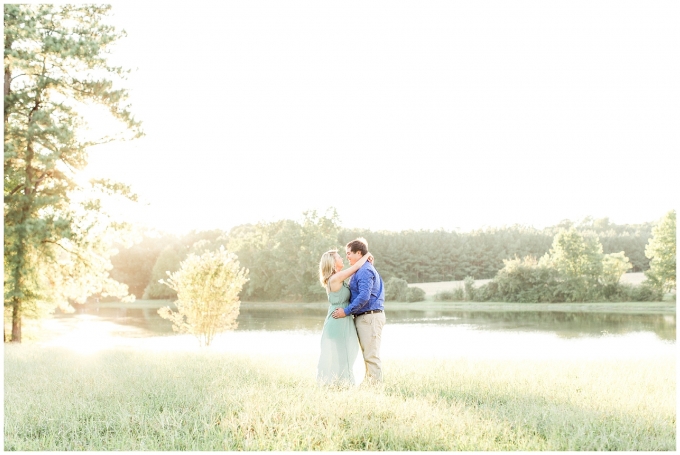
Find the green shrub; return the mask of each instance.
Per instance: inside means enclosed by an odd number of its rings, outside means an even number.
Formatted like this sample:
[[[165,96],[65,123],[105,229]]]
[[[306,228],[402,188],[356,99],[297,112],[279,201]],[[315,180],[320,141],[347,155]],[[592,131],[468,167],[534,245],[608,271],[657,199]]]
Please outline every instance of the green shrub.
[[[499,300],[508,302],[529,303],[527,302],[546,303],[564,301],[560,300],[563,291],[559,289],[558,274],[557,270],[546,265],[540,264],[532,256],[521,259],[504,260],[505,265],[503,269],[499,271],[494,280],[496,287],[496,295]]]
[[[475,283],[474,277],[468,276],[464,279],[464,283],[465,300],[472,301],[474,300],[475,294],[474,281]]]
[[[621,282],[604,284],[590,282],[582,277],[568,279],[560,276],[559,272],[553,268],[540,263],[531,258],[508,260],[506,265],[490,283],[475,290],[475,301],[484,301],[495,300],[508,302],[529,303],[586,302],[626,302],[663,301],[663,292],[653,283],[645,282],[637,286]]]
[[[644,282],[639,285],[640,286],[625,285],[628,290],[628,301],[662,301],[664,296],[664,292],[658,287],[650,283]]]
[[[385,284],[385,301],[407,301],[408,285],[407,281],[396,277],[391,277]]]
[[[416,287],[408,287],[406,294],[406,302],[415,302],[424,301],[426,293],[423,289]]]
[[[239,294],[247,280],[248,270],[240,267],[237,256],[222,247],[216,251],[206,251],[200,256],[192,253],[182,262],[178,271],[169,275],[167,280],[161,280],[161,283],[171,288],[177,293],[178,299],[175,303],[178,311],[174,312],[167,306],[159,309],[157,314],[173,323],[173,331],[192,334],[197,337],[201,346],[209,346],[216,334],[228,330],[235,329],[238,324],[236,320],[240,310]]]
[[[455,301],[453,302],[463,301],[465,297],[463,288],[457,288],[455,289],[439,291],[434,295],[433,300],[436,301]]]
[[[497,292],[498,286],[496,282],[491,281],[475,289],[474,301],[481,302],[485,302],[497,300]]]

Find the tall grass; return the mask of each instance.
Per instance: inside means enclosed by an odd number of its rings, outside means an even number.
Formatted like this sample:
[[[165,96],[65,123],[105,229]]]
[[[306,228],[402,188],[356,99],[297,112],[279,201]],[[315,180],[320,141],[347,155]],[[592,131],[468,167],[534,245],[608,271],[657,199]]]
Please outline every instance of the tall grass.
[[[69,351],[28,346],[5,346],[5,450],[660,450],[675,450],[675,358],[619,361],[488,361],[459,360],[414,362],[407,360],[384,361],[386,382],[381,388],[332,389],[315,385],[315,359],[293,357],[286,359],[238,356],[206,350],[198,353],[145,352],[120,349],[84,356]]]

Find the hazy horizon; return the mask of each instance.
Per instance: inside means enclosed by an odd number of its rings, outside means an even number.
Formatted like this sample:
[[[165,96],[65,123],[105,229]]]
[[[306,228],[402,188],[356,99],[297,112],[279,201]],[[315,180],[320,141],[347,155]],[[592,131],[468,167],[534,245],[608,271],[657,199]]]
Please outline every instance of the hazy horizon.
[[[519,223],[510,223],[495,225],[485,225],[468,229],[456,228],[437,228],[393,229],[374,229],[363,226],[347,226],[342,221],[342,214],[339,214],[340,218],[340,225],[341,229],[354,230],[368,230],[372,232],[394,232],[396,233],[406,231],[436,231],[441,230],[449,232],[466,233],[483,230],[492,229],[500,229],[518,226],[540,230],[555,226],[564,221],[570,221],[576,226],[585,221],[586,217],[578,219],[570,219],[564,218],[554,223],[539,226]],[[152,226],[145,226],[137,223],[137,226],[145,230],[155,231],[162,233],[172,234],[180,237],[186,235],[192,231],[197,232],[215,230],[221,230],[228,233],[232,229],[239,226],[248,225],[255,225],[259,223],[269,223],[284,220],[302,221],[303,217],[302,212],[299,216],[274,219],[263,219],[250,222],[246,222],[224,228],[219,226],[200,228],[192,228],[180,231],[167,230]],[[655,223],[661,219],[666,212],[653,220],[649,220],[633,223],[621,223],[608,217],[589,217],[595,220],[605,218],[609,218],[609,224],[618,225],[638,225],[646,223]],[[318,216],[324,216],[324,211],[317,211]]]
[[[667,56],[680,52],[679,3],[536,2],[434,2],[423,4],[396,2],[322,4],[306,1],[261,4],[249,2],[199,3],[190,9],[170,3],[114,4],[111,21],[129,35],[112,49],[111,62],[134,70],[128,81],[133,112],[143,123],[145,138],[93,148],[87,176],[105,177],[129,183],[143,202],[122,214],[133,221],[179,232],[301,217],[304,210],[336,207],[344,226],[381,230],[471,230],[483,227],[519,224],[538,227],[591,216],[622,224],[652,222],[677,205],[677,126],[680,122],[680,62]],[[92,131],[106,125],[91,115]]]

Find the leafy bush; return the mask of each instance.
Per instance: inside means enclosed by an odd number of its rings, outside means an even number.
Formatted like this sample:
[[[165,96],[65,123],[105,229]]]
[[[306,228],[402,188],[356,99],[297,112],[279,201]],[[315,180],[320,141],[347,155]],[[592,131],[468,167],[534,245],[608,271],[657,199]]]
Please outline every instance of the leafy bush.
[[[468,276],[464,279],[464,283],[465,300],[472,301],[474,300],[475,294],[474,282],[475,282],[473,277],[469,276]]]
[[[489,284],[476,290],[475,301],[486,301],[494,299],[509,302],[532,303],[579,302],[588,302],[661,301],[664,293],[653,283],[647,281],[638,286],[618,282],[618,277],[615,282],[611,277],[620,272],[610,273],[604,280],[592,281],[583,276],[564,277],[550,262],[543,259],[536,262],[535,258],[527,257],[522,260],[516,259],[505,261],[505,266]],[[620,260],[624,265],[619,270],[625,267],[625,260]]]
[[[624,285],[628,290],[626,300],[635,302],[650,301],[662,301],[664,296],[663,291],[659,287],[655,286],[652,283],[644,282],[639,285],[640,286]]]
[[[463,288],[455,288],[455,289],[439,291],[434,295],[433,300],[436,301],[464,301],[465,297]]]
[[[409,287],[406,293],[405,300],[408,302],[415,302],[424,301],[426,293],[423,289],[416,287]]]
[[[494,279],[497,298],[502,301],[523,303],[534,302],[560,302],[561,293],[558,280],[558,273],[556,269],[543,264],[539,264],[535,258],[529,256],[522,259],[517,258],[504,261],[505,265],[498,273]]]
[[[497,294],[498,286],[496,282],[492,281],[480,286],[479,288],[475,289],[475,293],[474,300],[478,302],[484,302],[493,301],[498,299]]]
[[[176,291],[172,288],[166,285],[161,282],[168,272],[172,273],[177,271],[180,267],[181,257],[180,247],[175,245],[171,245],[163,249],[156,261],[151,272],[151,280],[144,290],[143,299],[175,299],[177,295]]]
[[[604,285],[613,284],[617,284],[619,281],[622,275],[632,268],[632,266],[629,260],[625,255],[623,251],[604,255],[602,260],[603,268],[601,276],[599,281]]]
[[[396,277],[391,277],[385,284],[385,301],[407,301],[408,295],[408,285],[407,281]]]
[[[182,333],[190,333],[195,335],[202,346],[209,346],[215,334],[227,330],[236,328],[240,305],[239,294],[247,280],[248,270],[241,268],[236,256],[222,247],[217,251],[208,251],[199,256],[191,254],[182,262],[179,271],[169,274],[169,279],[160,281],[177,292],[178,299],[175,303],[179,312],[172,312],[169,307],[159,308],[158,313],[162,318],[170,320],[173,324],[173,330]]]

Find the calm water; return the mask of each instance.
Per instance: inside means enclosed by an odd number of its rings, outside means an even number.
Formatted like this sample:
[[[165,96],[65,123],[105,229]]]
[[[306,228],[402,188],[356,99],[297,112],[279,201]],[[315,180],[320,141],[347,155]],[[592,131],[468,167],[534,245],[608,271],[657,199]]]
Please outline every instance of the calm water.
[[[490,331],[525,331],[551,333],[564,338],[596,336],[606,333],[613,335],[640,332],[654,333],[659,339],[676,341],[676,314],[640,314],[573,312],[519,311],[480,311],[393,309],[387,308],[388,324],[411,325],[431,327],[464,327]],[[321,332],[327,309],[314,305],[241,304],[237,331],[300,331]],[[173,334],[171,322],[160,318],[155,308],[136,309],[116,308],[99,308],[92,306],[79,306],[75,314],[56,314],[55,318],[68,320],[83,315],[88,315],[123,326],[130,326],[139,328],[151,335]]]
[[[676,314],[641,314],[527,311],[479,311],[392,309],[388,307],[386,314],[388,322],[383,332],[383,357],[447,358],[452,357],[588,358],[644,357],[674,355],[676,343]],[[73,314],[56,314],[47,327],[60,334],[49,342],[55,345],[75,345],[82,349],[120,345],[158,349],[174,349],[191,348],[197,344],[193,336],[173,334],[171,323],[159,317],[155,309],[98,308],[84,305]],[[294,354],[313,355],[318,352],[318,342],[327,309],[317,305],[241,304],[238,330],[218,336],[212,348],[226,351],[290,355]],[[84,337],[93,341],[83,345]]]

